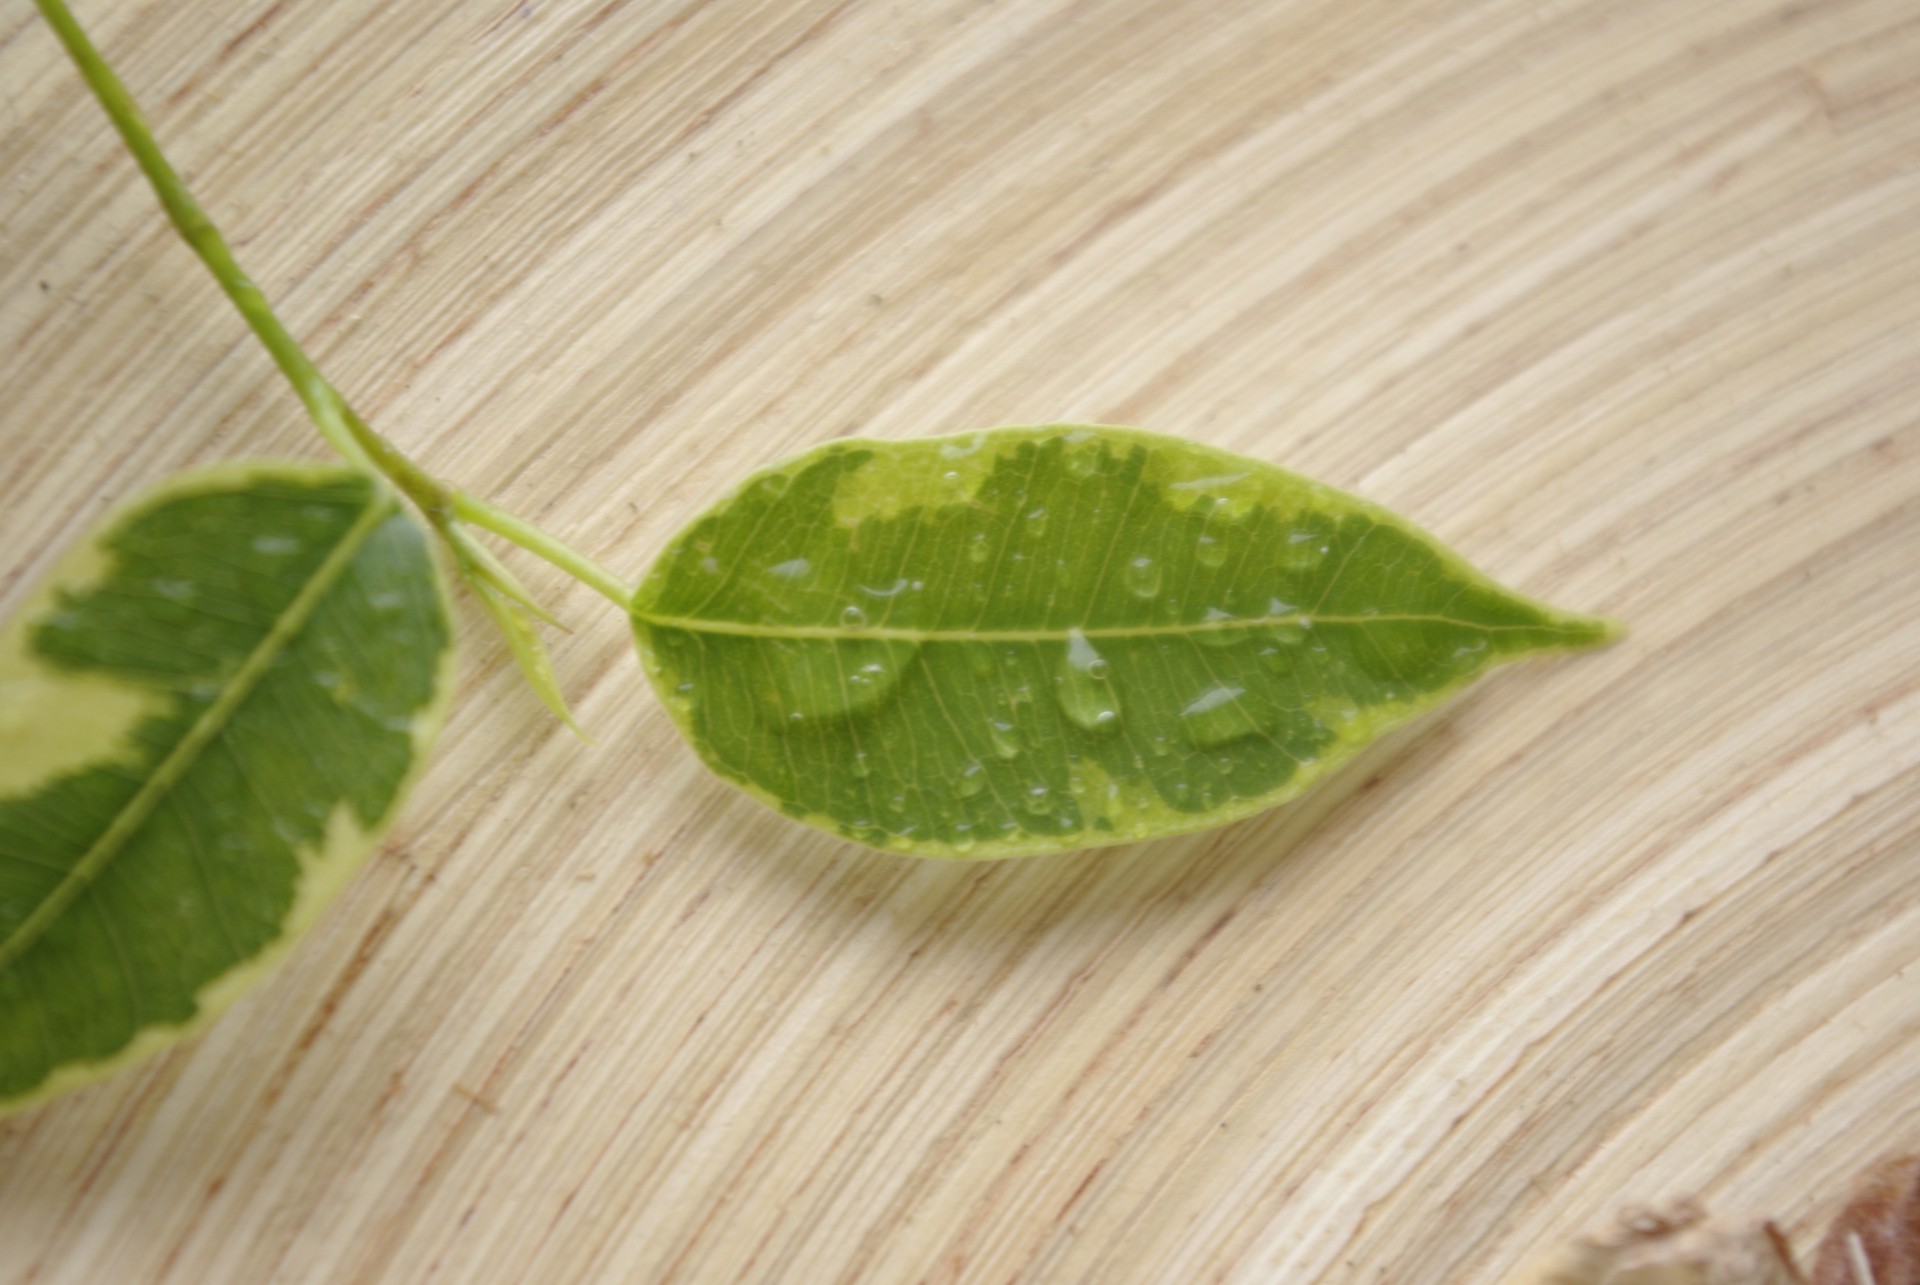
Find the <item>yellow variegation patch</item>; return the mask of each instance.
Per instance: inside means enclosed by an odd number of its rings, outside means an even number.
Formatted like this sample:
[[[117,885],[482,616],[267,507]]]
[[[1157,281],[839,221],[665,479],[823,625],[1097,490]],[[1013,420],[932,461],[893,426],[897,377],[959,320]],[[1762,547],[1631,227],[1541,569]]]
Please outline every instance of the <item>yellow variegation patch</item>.
[[[450,636],[444,588],[422,531],[380,484],[352,470],[279,463],[218,466],[170,480],[115,513],[40,587],[4,633],[6,674],[32,695],[22,709],[84,708],[86,731],[45,756],[42,724],[16,718],[0,725],[0,763],[39,764],[0,794],[0,1110],[16,1109],[138,1059],[203,1026],[280,958],[351,875],[395,814],[442,721],[450,689]]]

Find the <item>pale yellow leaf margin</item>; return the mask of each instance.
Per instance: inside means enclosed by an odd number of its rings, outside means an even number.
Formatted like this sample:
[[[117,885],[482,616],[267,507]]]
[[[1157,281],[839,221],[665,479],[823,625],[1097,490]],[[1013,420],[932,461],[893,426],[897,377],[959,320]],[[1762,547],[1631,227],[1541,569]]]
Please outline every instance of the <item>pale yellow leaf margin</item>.
[[[33,660],[27,643],[32,630],[54,605],[61,590],[82,591],[101,577],[111,562],[104,543],[114,530],[153,506],[185,496],[240,488],[267,477],[309,481],[337,478],[350,471],[306,460],[227,461],[176,474],[109,512],[78,544],[65,554],[0,633],[0,693],[11,711],[49,708],[33,689],[39,683],[53,684],[61,698],[97,701],[98,717],[79,719],[105,751],[87,760],[49,755],[17,725],[0,720],[0,778],[8,795],[20,795],[54,777],[126,756],[125,735],[152,709],[157,698],[137,686],[106,679],[77,679]],[[196,1014],[184,1023],[143,1028],[126,1047],[106,1059],[62,1065],[28,1093],[0,1100],[1,1117],[112,1075],[202,1031],[277,966],[354,875],[381,836],[399,815],[429,758],[450,706],[455,676],[452,608],[436,544],[424,541],[435,566],[434,585],[448,629],[448,642],[437,662],[432,701],[411,722],[411,763],[386,813],[372,829],[362,829],[345,800],[335,806],[320,848],[297,853],[302,867],[293,904],[277,936],[255,956],[207,983],[195,995]]]

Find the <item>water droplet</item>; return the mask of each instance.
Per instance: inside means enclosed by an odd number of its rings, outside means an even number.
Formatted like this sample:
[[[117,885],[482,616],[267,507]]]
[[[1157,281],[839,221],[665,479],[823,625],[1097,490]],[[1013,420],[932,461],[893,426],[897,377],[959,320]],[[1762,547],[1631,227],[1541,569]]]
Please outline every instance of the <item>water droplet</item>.
[[[1067,644],[1060,665],[1055,674],[1055,692],[1062,709],[1071,722],[1086,731],[1110,733],[1118,728],[1120,717],[1117,699],[1107,678],[1108,662],[1094,648],[1080,629],[1069,629]]]
[[[872,775],[873,769],[869,756],[865,751],[858,751],[855,755],[851,765],[851,772],[856,778],[865,779]]]
[[[1452,654],[1454,658],[1462,658],[1483,653],[1488,649],[1488,641],[1484,638],[1479,638],[1455,648]]]
[[[1027,530],[1028,534],[1036,537],[1044,533],[1048,520],[1048,514],[1044,505],[1033,509],[1026,514]]]
[[[1294,646],[1304,641],[1307,633],[1307,625],[1303,620],[1293,619],[1276,620],[1267,627],[1267,635],[1276,642],[1284,646]]]
[[[767,574],[783,579],[796,580],[811,574],[812,566],[810,560],[804,557],[797,557],[766,567]]]
[[[968,457],[978,452],[985,441],[984,434],[975,433],[939,443],[939,450],[942,459],[959,459]]]
[[[1034,815],[1045,815],[1053,811],[1054,805],[1051,800],[1049,787],[1043,783],[1036,783],[1026,789],[1022,805],[1028,813]]]
[[[894,597],[909,589],[913,583],[906,577],[899,577],[886,586],[879,587],[864,585],[859,586],[859,591],[871,597],[886,599]],[[851,607],[849,610],[858,610]]]
[[[763,477],[757,484],[759,490],[770,497],[778,497],[784,494],[790,485],[790,477],[784,473],[775,473]]]
[[[989,556],[989,551],[986,534],[981,532],[973,534],[967,545],[967,556],[970,561],[977,564],[985,562]]]
[[[985,768],[979,762],[969,762],[959,775],[956,782],[956,791],[963,798],[977,797],[985,790],[987,782]]]
[[[153,590],[163,597],[173,601],[184,602],[192,599],[197,593],[197,588],[193,581],[176,579],[156,578],[153,582]]]
[[[1226,684],[1215,684],[1182,709],[1182,717],[1193,717],[1207,713],[1223,706],[1244,694],[1243,688]]]
[[[1211,627],[1196,631],[1193,636],[1201,645],[1213,648],[1229,647],[1246,641],[1249,636],[1248,629],[1232,627],[1238,618],[1219,608],[1207,608],[1202,617],[1202,623]]]
[[[287,556],[299,553],[305,548],[304,542],[294,537],[275,535],[258,535],[251,541],[253,550],[258,553],[271,556]]]
[[[1211,535],[1202,535],[1199,539],[1196,558],[1200,565],[1210,568],[1220,568],[1226,562],[1227,552],[1225,545]]]
[[[1150,742],[1150,750],[1157,757],[1164,757],[1170,754],[1172,749],[1168,737],[1163,734],[1155,734]]]
[[[868,623],[868,618],[864,610],[856,605],[848,605],[841,613],[840,621],[843,627],[850,630],[857,630],[864,629]]]
[[[1108,662],[1093,648],[1083,632],[1076,627],[1069,630],[1067,660],[1073,668],[1091,678],[1098,680],[1105,679],[1109,671]]]
[[[965,479],[958,471],[948,470],[942,474],[941,479],[943,483],[951,489],[958,491],[964,488]]]
[[[1129,561],[1127,569],[1127,586],[1134,596],[1145,599],[1155,597],[1160,591],[1162,580],[1161,567],[1155,559],[1148,555],[1137,555]]]
[[[955,822],[952,828],[953,834],[951,845],[954,852],[964,855],[975,849],[976,843],[971,834],[971,826],[965,822]]]
[[[1014,726],[1011,722],[999,719],[989,720],[989,738],[996,755],[1003,760],[1012,760],[1020,754],[1021,750]]]
[[[1101,456],[1100,448],[1096,445],[1084,443],[1070,443],[1064,451],[1062,461],[1064,470],[1070,477],[1083,480],[1093,475],[1098,468]]]
[[[1317,564],[1329,549],[1322,535],[1313,531],[1307,530],[1290,532],[1286,544],[1280,549],[1279,560],[1283,567],[1296,571],[1308,569]]]
[[[1194,744],[1201,748],[1211,748],[1258,733],[1262,729],[1244,699],[1246,692],[1242,686],[1224,683],[1215,683],[1189,701],[1181,710],[1182,726]]]
[[[717,559],[710,555],[701,558],[700,566],[703,572],[710,575],[719,573],[720,567]]]
[[[902,675],[918,654],[919,644],[907,641],[852,638],[833,642],[808,642],[774,652],[779,698],[793,719],[832,719],[849,717],[877,708],[897,691]]]

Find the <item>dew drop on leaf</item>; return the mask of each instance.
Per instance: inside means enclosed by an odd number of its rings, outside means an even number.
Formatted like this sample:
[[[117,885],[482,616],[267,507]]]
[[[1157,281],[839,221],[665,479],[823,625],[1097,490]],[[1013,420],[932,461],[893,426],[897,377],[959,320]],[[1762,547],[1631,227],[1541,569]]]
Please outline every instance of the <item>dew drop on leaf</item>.
[[[1159,564],[1152,556],[1141,554],[1130,559],[1127,569],[1127,584],[1130,591],[1136,598],[1149,599],[1154,597],[1160,592],[1162,581],[1162,572]]]
[[[1203,749],[1218,746],[1258,733],[1261,728],[1242,699],[1246,695],[1245,688],[1233,684],[1216,683],[1195,696],[1180,711],[1182,727],[1195,745]]]
[[[1308,631],[1304,621],[1283,619],[1274,622],[1267,628],[1267,634],[1274,642],[1287,647],[1297,646],[1305,640]]]
[[[1200,645],[1212,648],[1222,648],[1236,645],[1246,640],[1248,633],[1247,629],[1231,627],[1237,618],[1220,608],[1207,608],[1203,615],[1201,624],[1212,627],[1199,630],[1193,636]]]
[[[892,698],[906,669],[914,662],[919,644],[900,640],[853,638],[838,641],[832,648],[792,648],[781,651],[772,661],[773,701],[790,712],[790,720],[835,720],[871,713]]]
[[[1098,445],[1081,442],[1069,442],[1063,454],[1062,466],[1067,475],[1077,480],[1083,480],[1092,476],[1100,466],[1101,450]]]
[[[1107,677],[1108,663],[1095,649],[1081,630],[1074,628],[1068,631],[1068,640],[1055,673],[1055,693],[1063,711],[1072,723],[1084,730],[1106,734],[1117,730],[1120,720],[1118,700]]]
[[[1307,570],[1317,565],[1328,551],[1329,546],[1321,534],[1314,531],[1303,530],[1290,533],[1286,542],[1279,550],[1278,559],[1283,568],[1296,571]]]
[[[780,579],[797,580],[805,577],[813,570],[810,560],[804,557],[797,557],[771,565],[766,568],[768,574]]]

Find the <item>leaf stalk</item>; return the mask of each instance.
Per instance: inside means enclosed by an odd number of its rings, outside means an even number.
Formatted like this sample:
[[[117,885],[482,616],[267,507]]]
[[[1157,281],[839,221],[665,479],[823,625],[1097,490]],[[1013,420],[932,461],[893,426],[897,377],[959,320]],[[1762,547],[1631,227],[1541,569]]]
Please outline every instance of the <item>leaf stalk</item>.
[[[458,527],[464,521],[485,529],[537,555],[627,610],[634,591],[601,564],[531,523],[492,504],[456,490],[424,469],[365,421],[327,379],[274,312],[266,296],[242,269],[225,239],[158,146],[135,101],[62,0],[34,0],[38,8],[67,51],[151,185],[174,228],[199,257],[288,380],[323,439],[351,465],[387,481],[414,503],[454,556],[455,565],[498,622],[502,592],[543,618],[552,619],[518,589],[492,559],[475,556],[479,547]],[[527,658],[540,649],[528,632],[505,629],[530,682],[550,705],[557,697],[542,652],[530,668]]]

